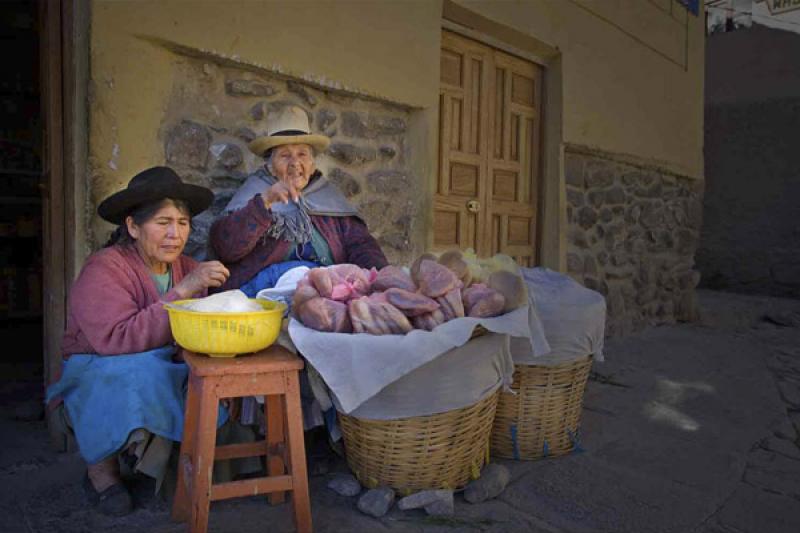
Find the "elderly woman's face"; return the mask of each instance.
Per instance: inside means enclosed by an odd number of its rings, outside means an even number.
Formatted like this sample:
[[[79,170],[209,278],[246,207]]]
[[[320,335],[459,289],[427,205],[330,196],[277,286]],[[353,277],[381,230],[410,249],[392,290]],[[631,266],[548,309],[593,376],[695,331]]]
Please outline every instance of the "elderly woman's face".
[[[136,224],[130,216],[125,220],[129,233],[133,239],[142,257],[154,273],[165,273],[168,265],[177,260],[185,247],[191,228],[190,214],[178,208],[172,201],[166,201],[152,217],[140,225]]]
[[[308,183],[315,170],[314,158],[312,148],[306,144],[291,144],[289,145],[282,145],[274,148],[271,157],[271,171],[274,176],[287,184],[293,185],[298,191],[303,189]]]

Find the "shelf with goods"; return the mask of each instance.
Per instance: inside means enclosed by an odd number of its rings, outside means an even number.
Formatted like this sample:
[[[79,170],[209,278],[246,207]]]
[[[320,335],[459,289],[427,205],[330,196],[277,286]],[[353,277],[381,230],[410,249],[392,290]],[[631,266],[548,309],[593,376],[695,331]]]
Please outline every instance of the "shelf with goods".
[[[20,201],[5,205],[0,196],[0,319],[10,318],[42,316],[42,250],[41,227],[41,206],[34,202]]]

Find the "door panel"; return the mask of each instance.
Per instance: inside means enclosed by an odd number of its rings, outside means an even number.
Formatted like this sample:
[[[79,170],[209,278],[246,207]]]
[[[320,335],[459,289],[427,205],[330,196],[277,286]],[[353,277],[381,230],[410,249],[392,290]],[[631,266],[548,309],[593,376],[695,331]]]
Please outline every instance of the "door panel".
[[[536,228],[539,174],[539,139],[542,71],[538,66],[467,38],[445,31],[442,40],[440,105],[440,151],[439,174],[434,202],[434,248],[438,250],[449,248],[473,248],[480,257],[504,252],[525,266],[536,263]]]
[[[434,225],[433,244],[435,249],[460,248],[472,248],[483,254],[487,247],[488,233],[479,229],[485,227],[488,219],[484,206],[488,193],[487,166],[488,128],[488,107],[490,50],[471,41],[446,32],[443,36],[440,102],[440,151],[439,174],[434,201]]]

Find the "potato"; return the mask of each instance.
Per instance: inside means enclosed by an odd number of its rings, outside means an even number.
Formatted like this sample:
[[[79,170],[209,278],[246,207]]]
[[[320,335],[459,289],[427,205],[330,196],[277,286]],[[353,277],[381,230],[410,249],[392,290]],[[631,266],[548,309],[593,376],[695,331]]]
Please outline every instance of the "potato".
[[[427,260],[438,261],[435,255],[426,252],[420,255],[412,264],[410,271],[411,277],[414,282],[419,286],[418,275],[420,265],[423,260]]]
[[[519,275],[504,270],[500,270],[492,273],[489,277],[487,285],[504,295],[506,300],[503,314],[527,304],[527,289],[522,279]]]
[[[467,264],[463,257],[461,252],[457,250],[452,250],[443,253],[439,258],[438,263],[453,271],[462,282],[464,287],[468,286],[472,280],[472,276]]]

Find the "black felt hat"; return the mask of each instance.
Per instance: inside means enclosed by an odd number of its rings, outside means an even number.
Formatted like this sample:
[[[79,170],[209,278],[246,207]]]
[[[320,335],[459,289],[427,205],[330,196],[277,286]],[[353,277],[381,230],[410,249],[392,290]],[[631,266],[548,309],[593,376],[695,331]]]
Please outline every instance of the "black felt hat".
[[[98,215],[108,221],[115,224],[122,224],[125,218],[137,207],[162,200],[167,198],[186,201],[192,216],[200,213],[209,207],[214,197],[213,192],[205,187],[184,183],[173,169],[166,167],[153,167],[137,174],[129,182],[126,188],[106,198],[98,207]]]

